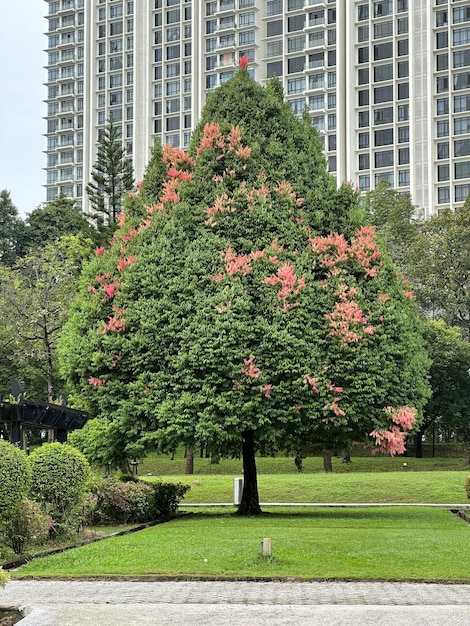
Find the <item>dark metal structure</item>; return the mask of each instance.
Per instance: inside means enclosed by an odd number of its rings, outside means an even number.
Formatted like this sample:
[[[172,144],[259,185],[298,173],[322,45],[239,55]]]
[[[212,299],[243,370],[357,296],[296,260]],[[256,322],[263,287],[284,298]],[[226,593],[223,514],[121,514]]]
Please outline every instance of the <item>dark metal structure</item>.
[[[22,433],[27,430],[36,429],[54,429],[56,433],[56,440],[63,443],[67,440],[67,431],[82,428],[88,419],[88,414],[83,411],[72,409],[62,405],[28,399],[24,397],[24,392],[18,382],[14,380],[12,387],[14,401],[5,401],[0,397],[0,428],[6,428],[10,442],[20,446],[22,442]]]

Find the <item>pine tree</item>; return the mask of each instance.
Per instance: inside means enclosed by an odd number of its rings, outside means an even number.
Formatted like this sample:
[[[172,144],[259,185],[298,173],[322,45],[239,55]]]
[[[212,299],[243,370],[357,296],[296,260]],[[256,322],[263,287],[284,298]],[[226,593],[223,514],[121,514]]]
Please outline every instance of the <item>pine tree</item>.
[[[115,224],[118,216],[122,209],[122,204],[125,194],[133,188],[134,178],[131,160],[125,154],[125,149],[122,143],[120,126],[110,117],[107,121],[103,135],[98,143],[97,158],[91,174],[92,181],[87,185],[86,190],[92,207],[98,218],[108,224]]]
[[[19,217],[18,211],[11,198],[10,192],[6,189],[0,190],[0,263],[11,266],[16,261],[17,257],[23,253],[26,241],[26,227],[23,221]]]

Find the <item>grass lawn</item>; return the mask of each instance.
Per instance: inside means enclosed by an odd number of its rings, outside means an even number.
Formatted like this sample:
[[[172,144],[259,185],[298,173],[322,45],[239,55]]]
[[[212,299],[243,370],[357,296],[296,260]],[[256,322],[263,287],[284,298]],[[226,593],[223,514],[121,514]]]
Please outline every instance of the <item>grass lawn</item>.
[[[239,517],[227,514],[197,514],[182,518],[129,535],[109,539],[31,562],[11,574],[14,578],[31,577],[84,578],[95,577],[137,577],[150,578],[167,577],[196,578],[265,578],[439,581],[470,582],[470,526],[447,511],[412,507],[404,509],[392,508],[379,509],[330,509],[326,508],[293,510],[277,509],[272,513],[254,517]],[[273,558],[267,559],[259,554],[260,541],[265,537],[272,538]]]
[[[396,472],[341,474],[298,474],[276,475],[259,474],[258,479],[260,502],[329,503],[445,503],[460,504],[469,503],[464,487],[466,479],[470,473],[470,468],[466,471],[454,471],[414,472],[403,470]],[[201,475],[195,476],[179,475],[159,477],[165,482],[181,482],[192,487],[181,504],[182,509],[185,503],[229,503],[233,501],[233,477],[241,474],[231,475]],[[141,477],[150,481],[158,479],[153,477]]]

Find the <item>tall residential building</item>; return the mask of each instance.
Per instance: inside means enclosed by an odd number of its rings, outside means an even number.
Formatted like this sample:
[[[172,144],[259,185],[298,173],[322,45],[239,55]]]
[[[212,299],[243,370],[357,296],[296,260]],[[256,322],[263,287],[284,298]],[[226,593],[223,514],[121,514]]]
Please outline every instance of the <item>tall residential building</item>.
[[[446,207],[453,208],[464,201],[470,189],[470,0],[48,0],[47,90],[47,201],[61,193],[78,199],[86,211],[85,187],[96,156],[96,145],[108,116],[122,123],[122,137],[128,154],[132,156],[137,180],[142,177],[154,139],[186,148],[209,91],[234,76],[240,55],[249,58],[249,73],[262,84],[273,75],[279,76],[292,109],[300,115],[307,104],[314,124],[319,129],[330,171],[340,182],[351,179],[364,191],[373,188],[385,178],[397,189],[410,192],[414,203],[426,217]]]

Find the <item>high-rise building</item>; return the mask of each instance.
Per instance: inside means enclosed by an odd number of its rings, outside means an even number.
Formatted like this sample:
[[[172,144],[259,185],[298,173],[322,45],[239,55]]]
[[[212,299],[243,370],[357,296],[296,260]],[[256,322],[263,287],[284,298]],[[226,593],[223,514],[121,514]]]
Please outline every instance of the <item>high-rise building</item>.
[[[48,0],[47,90],[47,201],[61,192],[86,206],[85,186],[96,157],[96,145],[109,115],[122,124],[122,138],[128,154],[132,156],[137,180],[142,177],[154,139],[186,148],[209,91],[233,76],[240,56],[249,57],[249,73],[262,84],[274,74],[281,78],[289,105],[299,115],[307,105],[324,147],[330,171],[340,183],[345,180],[355,181],[363,191],[374,188],[383,178],[400,190],[410,192],[414,203],[425,217],[463,202],[470,189],[470,0]]]

